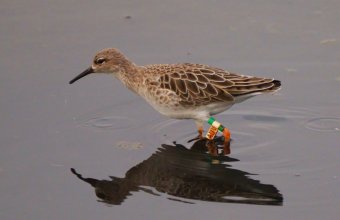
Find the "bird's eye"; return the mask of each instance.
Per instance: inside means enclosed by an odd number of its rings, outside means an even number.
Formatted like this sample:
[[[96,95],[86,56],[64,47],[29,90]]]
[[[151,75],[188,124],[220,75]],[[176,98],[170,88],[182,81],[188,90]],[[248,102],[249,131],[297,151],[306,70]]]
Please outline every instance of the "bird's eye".
[[[106,60],[106,59],[102,57],[100,58],[99,58],[95,60],[95,64],[103,64]]]

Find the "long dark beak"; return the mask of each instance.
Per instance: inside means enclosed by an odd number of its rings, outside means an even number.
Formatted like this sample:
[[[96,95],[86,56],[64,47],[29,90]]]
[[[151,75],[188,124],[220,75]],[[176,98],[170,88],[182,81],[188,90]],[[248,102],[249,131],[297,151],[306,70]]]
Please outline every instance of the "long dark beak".
[[[93,67],[90,67],[88,68],[73,79],[68,83],[71,84],[83,77],[90,74],[94,72],[92,68]]]

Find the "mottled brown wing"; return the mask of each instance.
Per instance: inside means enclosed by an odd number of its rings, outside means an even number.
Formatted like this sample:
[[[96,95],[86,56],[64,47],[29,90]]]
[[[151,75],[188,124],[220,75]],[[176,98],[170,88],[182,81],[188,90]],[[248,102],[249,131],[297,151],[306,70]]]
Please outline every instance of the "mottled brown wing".
[[[208,79],[212,86],[218,87],[235,97],[249,94],[253,93],[257,93],[272,92],[278,90],[281,86],[281,82],[278,80],[271,79],[259,77],[249,76],[233,73],[231,73],[225,70],[205,65],[197,64],[191,64],[185,63],[186,66],[194,69],[197,68],[202,72],[197,75],[203,74]],[[219,79],[219,76],[225,80],[230,82],[225,84],[225,81]]]
[[[181,105],[196,106],[205,105],[210,103],[223,102],[234,102],[234,97],[259,92],[267,92],[274,91],[280,87],[280,82],[276,80],[242,75],[231,73],[222,69],[211,67],[206,65],[185,63],[184,64],[162,65],[154,65],[147,67],[154,72],[158,72],[161,76],[158,80],[159,86],[164,89],[168,89],[176,93],[181,99]]]
[[[233,102],[234,100],[233,96],[227,91],[227,88],[235,84],[232,81],[228,80],[228,73],[222,70],[218,69],[211,68],[203,65],[187,64],[178,64],[176,65],[171,65],[171,68],[164,74],[159,78],[161,88],[168,89],[174,91],[181,99],[180,104],[188,106],[198,106],[205,105],[210,103],[219,102]]]

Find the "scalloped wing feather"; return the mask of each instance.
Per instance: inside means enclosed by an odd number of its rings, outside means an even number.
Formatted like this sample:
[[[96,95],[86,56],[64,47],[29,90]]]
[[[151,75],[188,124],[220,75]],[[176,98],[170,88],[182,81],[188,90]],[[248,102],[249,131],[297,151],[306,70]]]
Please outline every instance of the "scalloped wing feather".
[[[217,102],[234,103],[236,97],[253,93],[272,92],[280,88],[280,82],[276,80],[264,78],[241,75],[229,72],[221,69],[199,64],[183,63],[185,64],[163,64],[146,66],[145,72],[150,75],[156,72],[155,79],[160,83],[160,87],[171,90],[181,99],[180,104],[187,106],[199,106]]]

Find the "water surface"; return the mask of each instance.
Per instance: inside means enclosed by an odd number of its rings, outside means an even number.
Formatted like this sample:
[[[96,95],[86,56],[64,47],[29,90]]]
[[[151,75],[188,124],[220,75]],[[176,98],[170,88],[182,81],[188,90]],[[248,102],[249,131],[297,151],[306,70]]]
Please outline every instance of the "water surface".
[[[136,1],[78,1],[5,0],[0,5],[1,42],[0,107],[0,136],[1,140],[0,169],[0,219],[238,219],[338,219],[340,198],[340,131],[340,54],[339,1],[328,0],[260,1],[182,1],[160,2],[152,0]],[[160,115],[141,99],[109,76],[89,76],[70,86],[67,82],[89,66],[95,52],[106,47],[118,47],[134,62],[140,64],[190,62],[207,64],[245,74],[276,78],[282,81],[283,88],[278,94],[259,96],[237,105],[215,118],[232,131],[232,155],[214,160],[204,153],[190,150],[192,143],[186,142],[197,135],[193,121],[179,121],[166,118]],[[124,180],[132,184],[125,193],[115,194],[117,184]],[[113,204],[110,195],[123,197]]]

